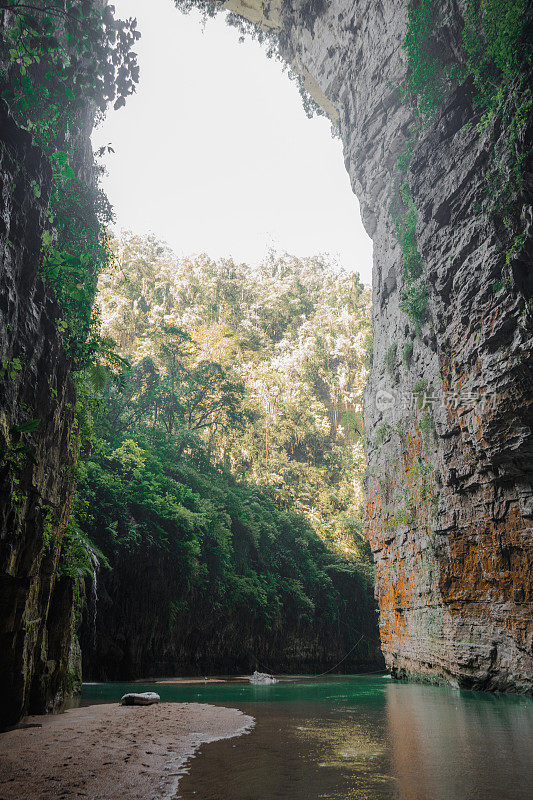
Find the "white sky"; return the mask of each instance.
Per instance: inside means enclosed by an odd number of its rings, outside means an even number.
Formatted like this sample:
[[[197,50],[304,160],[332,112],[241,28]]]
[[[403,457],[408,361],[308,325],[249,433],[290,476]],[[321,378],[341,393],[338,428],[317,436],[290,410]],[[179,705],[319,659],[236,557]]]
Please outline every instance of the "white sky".
[[[125,108],[110,112],[93,137],[95,148],[110,142],[116,151],[104,159],[108,172],[103,184],[117,215],[117,230],[128,229],[140,234],[150,231],[167,242],[180,255],[205,252],[213,257],[230,256],[255,265],[271,247],[299,256],[329,253],[345,268],[357,270],[366,284],[371,282],[371,243],[362,227],[357,200],[351,190],[343,162],[341,141],[331,137],[329,120],[322,118],[306,119],[297,87],[255,41],[238,44],[238,31],[227,26],[221,16],[207,23],[204,32],[196,11],[186,17],[174,7],[172,0],[114,0],[118,17],[136,16],[142,37],[136,46],[142,75],[135,95],[130,97]]]

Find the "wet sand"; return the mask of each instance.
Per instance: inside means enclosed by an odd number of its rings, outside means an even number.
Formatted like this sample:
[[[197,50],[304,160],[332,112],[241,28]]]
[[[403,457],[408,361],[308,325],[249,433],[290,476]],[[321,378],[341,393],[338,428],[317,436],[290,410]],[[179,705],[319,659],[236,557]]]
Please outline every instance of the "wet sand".
[[[186,770],[185,763],[202,744],[241,735],[253,727],[253,718],[235,709],[195,703],[163,703],[146,707],[125,707],[115,704],[104,704],[70,710],[60,715],[28,718],[25,722],[42,726],[17,729],[0,735],[0,800],[54,800],[84,798],[91,800],[169,800],[175,795],[179,778]]]

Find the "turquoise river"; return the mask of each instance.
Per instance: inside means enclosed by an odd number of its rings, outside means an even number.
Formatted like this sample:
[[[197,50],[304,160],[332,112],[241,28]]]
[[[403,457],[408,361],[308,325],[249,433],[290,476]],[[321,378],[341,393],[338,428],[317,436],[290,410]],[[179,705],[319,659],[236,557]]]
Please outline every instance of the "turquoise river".
[[[126,691],[156,690],[166,702],[201,702],[236,707],[256,718],[254,731],[239,738],[205,745],[190,763],[188,773],[182,778],[177,798],[184,800],[527,800],[533,798],[533,700],[521,697],[484,694],[441,687],[396,682],[385,676],[357,675],[324,678],[286,677],[273,686],[252,686],[246,680],[200,684],[87,684],[83,686],[82,704],[117,701]]]

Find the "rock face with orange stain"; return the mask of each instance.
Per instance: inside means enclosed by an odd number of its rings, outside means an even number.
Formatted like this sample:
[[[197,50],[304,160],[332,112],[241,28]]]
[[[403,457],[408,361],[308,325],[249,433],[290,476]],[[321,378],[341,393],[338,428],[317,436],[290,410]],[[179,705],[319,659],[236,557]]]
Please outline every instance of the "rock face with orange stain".
[[[412,104],[402,102],[398,88],[404,84],[407,71],[403,47],[408,26],[408,4],[400,0],[295,0],[278,8],[275,25],[284,57],[303,75],[310,75],[338,116],[346,166],[360,202],[363,222],[374,243],[374,366],[366,397],[366,430],[368,439],[367,528],[375,559],[383,652],[389,669],[398,676],[416,676],[475,688],[529,692],[532,686],[533,484],[533,306],[531,173],[525,169],[523,187],[514,194],[509,218],[521,235],[509,247],[500,208],[491,208],[490,197],[506,179],[507,129],[497,116],[480,132],[472,82],[449,85],[442,105],[414,142],[408,170],[404,173],[416,211],[416,236],[428,306],[420,326],[415,326],[400,307],[404,291],[403,258],[390,210],[399,179],[398,158],[406,152],[415,116]],[[430,33],[442,64],[465,63],[462,39],[466,3],[443,0]],[[514,144],[519,158],[531,151],[533,122],[524,124]]]

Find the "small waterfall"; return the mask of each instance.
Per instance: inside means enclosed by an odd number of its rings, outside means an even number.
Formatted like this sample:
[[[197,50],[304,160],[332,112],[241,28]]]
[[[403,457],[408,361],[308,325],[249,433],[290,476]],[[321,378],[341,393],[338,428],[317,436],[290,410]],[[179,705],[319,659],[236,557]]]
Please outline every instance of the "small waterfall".
[[[92,584],[92,622],[93,646],[96,647],[96,631],[97,615],[98,593],[98,574],[100,567],[100,563],[97,555],[95,551],[91,549],[91,560],[93,569]]]

